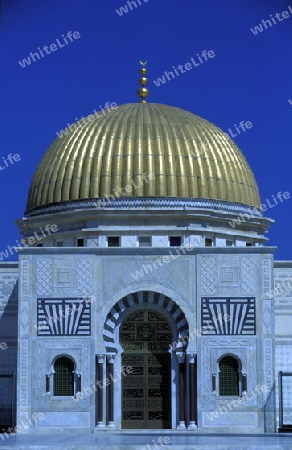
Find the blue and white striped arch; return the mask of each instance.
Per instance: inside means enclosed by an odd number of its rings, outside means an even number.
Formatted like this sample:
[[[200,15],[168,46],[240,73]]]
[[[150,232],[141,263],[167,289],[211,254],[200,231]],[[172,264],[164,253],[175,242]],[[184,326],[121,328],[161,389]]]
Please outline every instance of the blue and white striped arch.
[[[115,330],[120,324],[126,311],[135,306],[139,307],[139,305],[148,305],[150,310],[153,305],[162,313],[164,313],[167,319],[171,318],[171,321],[174,327],[173,334],[177,342],[176,351],[184,351],[186,348],[183,338],[189,335],[189,327],[185,315],[179,306],[170,298],[163,294],[152,291],[141,291],[129,294],[121,299],[112,307],[105,320],[103,332],[103,338],[107,354],[108,353],[117,353],[117,347],[115,341]]]

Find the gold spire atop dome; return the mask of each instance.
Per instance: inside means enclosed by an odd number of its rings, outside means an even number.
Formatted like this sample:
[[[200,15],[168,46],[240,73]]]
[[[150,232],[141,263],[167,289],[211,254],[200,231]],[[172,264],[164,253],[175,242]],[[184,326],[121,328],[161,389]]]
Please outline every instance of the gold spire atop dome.
[[[139,84],[142,86],[137,92],[140,98],[141,98],[140,103],[146,103],[148,102],[144,99],[148,98],[149,92],[148,88],[144,87],[148,84],[148,78],[143,75],[146,75],[148,71],[146,67],[147,61],[144,62],[140,61],[141,66],[142,66],[139,71],[142,76],[142,77],[139,78]]]

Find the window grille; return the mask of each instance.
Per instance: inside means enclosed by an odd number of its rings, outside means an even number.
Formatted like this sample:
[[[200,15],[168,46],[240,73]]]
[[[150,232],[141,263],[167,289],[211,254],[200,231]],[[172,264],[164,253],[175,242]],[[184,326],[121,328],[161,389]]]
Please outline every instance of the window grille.
[[[139,239],[139,246],[142,247],[150,247],[151,245],[151,237],[149,236],[140,236]]]
[[[119,247],[120,245],[120,240],[119,236],[109,236],[108,239],[108,247]]]
[[[237,359],[231,356],[225,356],[220,360],[219,365],[219,395],[226,396],[239,396],[239,372],[238,374],[239,367]]]
[[[54,368],[54,396],[74,396],[74,363],[70,358],[66,357],[60,357],[55,361]]]

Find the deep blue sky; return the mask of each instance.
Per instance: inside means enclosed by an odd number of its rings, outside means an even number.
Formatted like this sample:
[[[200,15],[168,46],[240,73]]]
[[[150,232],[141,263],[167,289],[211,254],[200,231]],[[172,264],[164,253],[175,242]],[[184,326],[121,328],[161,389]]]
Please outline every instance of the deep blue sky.
[[[14,221],[22,216],[25,209],[28,189],[34,172],[45,151],[56,137],[56,132],[74,122],[76,117],[87,116],[109,101],[119,104],[137,102],[139,59],[148,59],[150,101],[181,107],[205,118],[226,131],[242,120],[253,122],[253,128],[233,138],[245,155],[255,174],[263,202],[280,192],[289,191],[291,195],[292,145],[291,123],[292,117],[292,79],[292,16],[267,29],[255,36],[249,29],[265,20],[292,7],[292,1],[272,0],[140,0],[141,6],[120,17],[115,10],[126,4],[126,0],[3,0],[1,15],[1,55],[0,90],[1,105],[0,161],[10,153],[20,155],[20,161],[0,172],[0,197],[2,214],[0,240],[0,252],[11,246],[20,236]],[[292,204],[292,198],[267,211],[266,215],[276,221],[269,233],[269,244],[278,246],[276,259],[292,259],[292,240],[290,235]],[[206,49],[215,51],[216,57],[157,88],[152,81],[179,64],[184,64]],[[69,31],[79,31],[81,38],[24,68],[17,63],[39,48],[54,43]]]

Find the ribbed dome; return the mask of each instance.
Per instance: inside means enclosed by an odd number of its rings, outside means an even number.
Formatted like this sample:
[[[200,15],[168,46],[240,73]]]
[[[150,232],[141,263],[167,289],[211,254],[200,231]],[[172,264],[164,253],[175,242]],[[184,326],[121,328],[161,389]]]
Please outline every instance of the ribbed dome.
[[[123,105],[96,118],[92,122],[80,123],[66,136],[56,139],[46,152],[35,173],[29,191],[27,206],[27,212],[53,204],[93,198],[103,198],[117,192],[122,188],[126,197],[169,197],[211,199],[233,202],[259,207],[260,201],[257,185],[253,174],[245,158],[239,149],[226,133],[211,123],[191,113],[178,108],[160,104],[137,103]],[[153,180],[141,183],[141,176],[146,173],[155,175]],[[133,182],[139,187],[125,194],[125,187]]]

